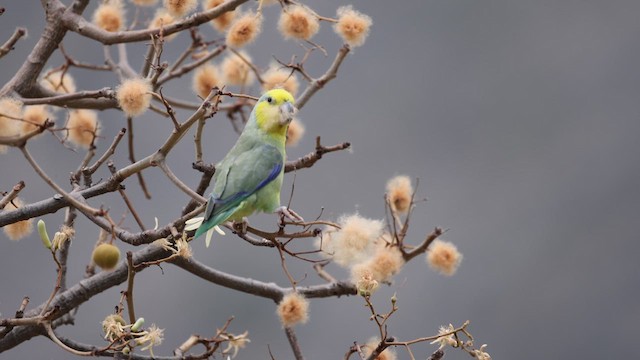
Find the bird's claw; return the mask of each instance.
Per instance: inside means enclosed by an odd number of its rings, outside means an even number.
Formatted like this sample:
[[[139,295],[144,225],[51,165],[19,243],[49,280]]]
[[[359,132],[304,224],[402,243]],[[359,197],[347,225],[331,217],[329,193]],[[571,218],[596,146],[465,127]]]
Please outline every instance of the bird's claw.
[[[280,216],[280,222],[282,223],[285,217],[294,222],[303,222],[304,220],[303,218],[294,211],[290,209],[285,206],[282,206],[278,208],[277,207],[276,211]]]
[[[233,221],[233,228],[240,232],[243,235],[247,233],[249,223],[248,222],[248,218],[244,216],[240,222]]]

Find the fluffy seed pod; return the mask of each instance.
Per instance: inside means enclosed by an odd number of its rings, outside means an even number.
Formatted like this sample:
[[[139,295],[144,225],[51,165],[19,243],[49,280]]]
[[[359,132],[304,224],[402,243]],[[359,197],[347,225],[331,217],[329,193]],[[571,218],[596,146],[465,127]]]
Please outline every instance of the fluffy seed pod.
[[[138,6],[148,7],[153,6],[159,1],[157,0],[131,0],[132,2],[133,3]]]
[[[276,88],[282,88],[286,90],[294,96],[295,96],[298,90],[299,84],[295,74],[290,70],[280,68],[276,65],[272,64],[269,68],[261,77],[264,82],[262,85],[264,92]]]
[[[281,322],[284,327],[290,327],[300,323],[305,323],[308,319],[308,315],[309,301],[303,296],[296,292],[285,295],[278,305],[277,310],[277,314]]]
[[[308,8],[300,5],[289,5],[281,13],[278,24],[278,28],[281,34],[287,39],[291,38],[305,40],[311,39],[318,31],[320,26],[317,16],[311,12]]]
[[[100,4],[93,14],[93,23],[100,28],[109,32],[116,32],[122,30],[125,24],[125,12],[123,4],[118,0],[112,0]]]
[[[54,121],[52,114],[49,111],[46,105],[33,105],[31,106],[26,106],[23,113],[23,120],[24,120],[21,124],[21,128],[20,130],[21,134],[25,134],[30,133],[38,129],[38,126],[44,124],[46,120]]]
[[[120,258],[120,250],[115,245],[106,243],[102,243],[95,248],[92,254],[92,259],[94,263],[100,267],[105,270],[110,270],[114,269],[118,262]]]
[[[218,70],[212,63],[206,63],[196,69],[193,75],[192,86],[195,93],[203,99],[207,97],[211,90],[213,88],[217,86],[220,87],[222,82],[221,81]]]
[[[164,0],[164,6],[167,11],[173,16],[177,18],[181,18],[193,10],[197,5],[197,0]]]
[[[367,219],[357,214],[346,216],[339,218],[340,230],[332,234],[331,243],[334,250],[333,257],[337,264],[347,267],[364,261],[370,256],[375,247],[375,242],[382,232],[384,226],[381,220],[377,220]]]
[[[388,200],[393,211],[403,214],[407,213],[410,209],[413,190],[411,183],[411,180],[408,176],[402,175],[400,176],[396,176],[388,181],[386,187]]]
[[[10,240],[17,241],[29,235],[33,230],[33,219],[28,219],[5,225],[3,228],[4,232]],[[5,206],[4,211],[11,211],[20,208],[24,205],[20,198],[15,197],[12,202],[10,202]]]
[[[9,137],[18,135],[20,133],[20,129],[22,125],[22,121],[19,120],[23,118],[22,102],[14,98],[8,97],[0,98],[0,136],[5,136]],[[6,150],[6,146],[0,144],[0,153],[4,153]]]
[[[255,81],[255,76],[248,64],[244,60],[251,62],[251,57],[246,52],[240,51],[239,53],[242,57],[242,58],[232,53],[229,54],[223,61],[221,65],[225,85],[242,86],[247,86]]]
[[[64,77],[62,71],[55,71],[45,76],[40,82],[43,87],[51,91],[61,93],[73,93],[76,91],[76,87],[74,79],[68,72],[64,73]]]
[[[296,146],[299,142],[303,136],[305,131],[305,128],[302,122],[301,122],[295,117],[289,125],[287,131],[286,146]]]
[[[170,14],[168,12],[166,9],[162,8],[157,10],[154,16],[150,22],[148,28],[150,29],[163,28],[175,22],[176,19]],[[177,32],[168,36],[165,36],[164,39],[168,41],[173,40],[177,36]]]
[[[68,120],[66,126],[68,130],[68,139],[75,144],[87,148],[90,146],[99,132],[99,124],[96,112],[92,110],[80,109],[70,111]]]
[[[445,275],[450,276],[454,275],[462,260],[463,256],[457,249],[455,245],[450,242],[437,239],[429,246],[426,257],[427,262],[431,268]]]
[[[210,24],[219,32],[223,32],[227,30],[235,18],[236,13],[235,9],[231,11],[228,11],[220,15],[216,19],[211,20]],[[202,6],[204,11],[212,9],[217,6],[225,2],[225,0],[204,0]]]
[[[226,44],[231,47],[238,48],[242,47],[254,41],[260,33],[262,29],[262,15],[249,12],[241,16],[231,24],[226,36]]]
[[[395,246],[389,247],[379,246],[376,250],[375,254],[369,259],[362,263],[353,266],[351,270],[352,281],[356,282],[366,274],[370,273],[373,279],[380,282],[389,282],[395,274],[397,274],[401,269],[405,262],[400,251]]]
[[[348,44],[352,47],[357,47],[363,45],[369,33],[372,23],[372,19],[367,15],[361,13],[356,10],[355,11],[351,5],[339,7],[337,11],[338,21],[334,26],[334,31]]]
[[[149,108],[151,99],[151,93],[152,89],[150,84],[147,80],[139,78],[126,79],[117,89],[116,96],[119,105],[128,117],[133,117],[141,115],[143,113]]]

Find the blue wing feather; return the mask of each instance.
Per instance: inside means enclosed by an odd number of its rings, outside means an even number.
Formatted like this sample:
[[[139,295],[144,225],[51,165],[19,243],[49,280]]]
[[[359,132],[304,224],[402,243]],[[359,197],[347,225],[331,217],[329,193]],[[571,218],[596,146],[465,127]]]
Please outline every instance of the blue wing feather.
[[[205,220],[197,230],[195,236],[196,238],[211,228],[223,222],[231,216],[236,211],[243,201],[257,192],[278,177],[282,170],[284,164],[283,157],[278,149],[270,145],[263,145],[256,148],[250,149],[259,152],[263,160],[273,163],[272,167],[262,166],[256,166],[253,170],[254,177],[263,179],[256,185],[250,184],[252,180],[243,180],[249,177],[244,175],[238,190],[234,188],[235,192],[223,197],[229,189],[228,179],[231,175],[238,177],[237,169],[241,169],[243,164],[238,164],[243,160],[237,160],[226,169],[222,171],[216,181],[225,181],[219,194],[211,193],[205,214]]]

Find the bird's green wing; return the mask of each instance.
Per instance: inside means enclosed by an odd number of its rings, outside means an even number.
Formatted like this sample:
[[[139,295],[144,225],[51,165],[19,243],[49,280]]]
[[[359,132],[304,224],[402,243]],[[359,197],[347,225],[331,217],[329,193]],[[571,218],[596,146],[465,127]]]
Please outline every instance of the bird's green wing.
[[[242,202],[272,181],[279,175],[283,167],[283,154],[274,146],[266,144],[260,144],[232,158],[225,158],[220,164],[216,178],[216,183],[209,199],[205,213],[205,219],[195,233],[196,238],[210,229],[226,220],[238,209]]]

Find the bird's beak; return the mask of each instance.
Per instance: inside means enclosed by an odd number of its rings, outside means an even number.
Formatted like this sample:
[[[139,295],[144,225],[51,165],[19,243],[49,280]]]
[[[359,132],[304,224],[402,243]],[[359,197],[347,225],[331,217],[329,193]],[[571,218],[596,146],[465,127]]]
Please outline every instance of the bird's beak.
[[[282,126],[289,124],[293,119],[293,117],[297,111],[297,110],[291,103],[287,101],[282,104],[279,109],[280,109],[280,122]]]

